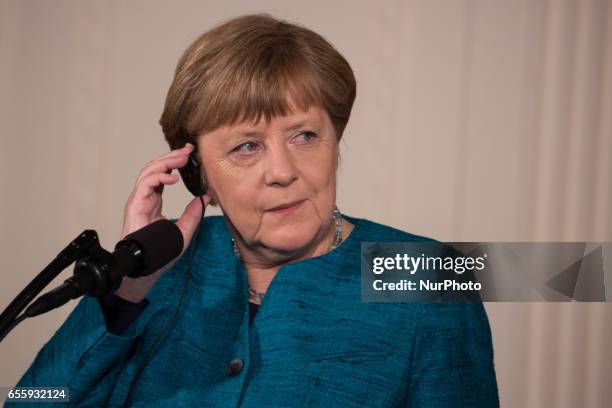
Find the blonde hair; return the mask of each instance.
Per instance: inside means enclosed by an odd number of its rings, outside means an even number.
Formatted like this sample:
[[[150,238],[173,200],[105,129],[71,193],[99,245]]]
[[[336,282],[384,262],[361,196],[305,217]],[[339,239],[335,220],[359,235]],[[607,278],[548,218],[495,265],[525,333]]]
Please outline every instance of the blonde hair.
[[[274,116],[282,116],[290,112],[288,96],[298,108],[306,111],[311,104],[325,109],[335,129],[337,140],[341,138],[349,118],[356,93],[356,81],[351,67],[342,55],[320,35],[304,27],[274,18],[266,13],[239,16],[224,22],[203,34],[190,45],[179,60],[172,83],[169,89],[160,122],[166,139],[172,149],[180,148],[188,142],[195,145],[197,136],[225,125],[231,125],[245,121],[258,122],[262,116],[268,121]]]

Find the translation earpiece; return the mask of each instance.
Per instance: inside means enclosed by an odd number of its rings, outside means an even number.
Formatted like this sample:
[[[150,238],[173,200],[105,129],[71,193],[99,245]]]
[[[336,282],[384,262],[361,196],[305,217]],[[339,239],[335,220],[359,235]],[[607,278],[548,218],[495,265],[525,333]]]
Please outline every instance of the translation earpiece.
[[[194,196],[198,197],[206,194],[207,188],[206,183],[201,174],[200,168],[202,167],[196,149],[189,156],[187,164],[183,167],[178,169],[184,183],[186,187]]]

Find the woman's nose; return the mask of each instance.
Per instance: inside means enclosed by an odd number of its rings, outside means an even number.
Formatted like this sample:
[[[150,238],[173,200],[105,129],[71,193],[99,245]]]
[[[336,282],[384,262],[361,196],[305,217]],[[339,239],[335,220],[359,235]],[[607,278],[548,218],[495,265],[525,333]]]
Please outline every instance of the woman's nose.
[[[298,178],[298,172],[294,162],[295,159],[287,148],[286,146],[278,146],[276,147],[268,148],[266,156],[265,173],[264,179],[267,186],[285,186],[289,185]]]

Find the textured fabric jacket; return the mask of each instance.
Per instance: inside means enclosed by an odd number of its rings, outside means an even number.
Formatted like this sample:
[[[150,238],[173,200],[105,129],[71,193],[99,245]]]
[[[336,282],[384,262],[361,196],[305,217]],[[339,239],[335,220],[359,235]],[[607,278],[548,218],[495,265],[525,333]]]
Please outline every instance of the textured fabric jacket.
[[[97,298],[85,297],[38,355],[17,386],[69,386],[71,404],[78,406],[99,406],[296,407],[493,407],[499,406],[490,328],[482,302],[361,302],[360,256],[361,242],[400,242],[429,240],[372,221],[342,215],[356,226],[344,243],[327,254],[283,266],[271,282],[264,301],[250,327],[246,270],[232,253],[229,231],[223,216],[204,217],[190,270],[188,275],[188,249],[176,265],[162,276],[147,296],[150,303],[121,336],[108,332]],[[159,344],[135,381],[135,372],[160,338]],[[173,319],[180,298],[183,302]],[[159,336],[167,326],[164,339]],[[188,284],[181,298],[185,280]]]

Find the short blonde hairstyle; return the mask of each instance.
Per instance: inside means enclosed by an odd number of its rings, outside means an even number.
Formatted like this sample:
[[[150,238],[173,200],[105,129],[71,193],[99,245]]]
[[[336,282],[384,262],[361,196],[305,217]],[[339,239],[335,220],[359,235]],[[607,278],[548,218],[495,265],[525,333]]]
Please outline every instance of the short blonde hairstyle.
[[[282,116],[290,112],[288,96],[298,108],[306,111],[311,104],[325,109],[335,129],[337,140],[341,138],[349,118],[356,93],[356,81],[351,67],[342,55],[320,35],[304,27],[276,19],[266,13],[239,16],[224,22],[203,34],[190,45],[179,60],[173,81],[169,89],[160,122],[166,139],[172,149],[183,147],[188,142],[196,145],[197,136],[225,125],[233,125],[247,120],[256,123],[263,117],[268,121],[273,117]]]

